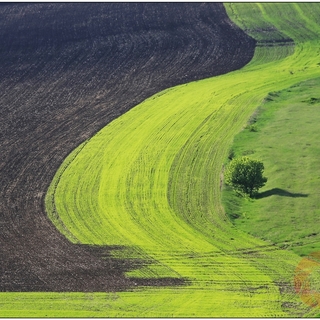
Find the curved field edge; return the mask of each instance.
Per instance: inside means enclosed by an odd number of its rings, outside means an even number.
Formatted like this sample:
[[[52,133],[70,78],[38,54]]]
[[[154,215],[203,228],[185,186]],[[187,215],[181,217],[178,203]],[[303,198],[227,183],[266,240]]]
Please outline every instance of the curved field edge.
[[[113,120],[148,97],[168,87],[234,70],[246,64],[252,58],[255,42],[229,20],[222,3],[117,3],[61,3],[7,3],[0,6],[0,62],[1,66],[0,129],[1,142],[0,167],[1,182],[0,193],[0,248],[1,264],[0,291],[99,291],[122,290],[133,285],[121,272],[121,263],[116,262],[120,268],[109,268],[111,262],[102,259],[94,248],[70,243],[54,226],[46,214],[44,203],[45,194],[56,172],[66,156],[80,144]]]
[[[271,63],[264,64],[252,63],[241,71],[173,88],[148,100],[113,122],[90,140],[65,169],[55,190],[55,206],[64,225],[79,242],[91,244],[114,244],[130,246],[138,246],[160,263],[177,273],[192,280],[190,286],[177,289],[156,289],[118,294],[140,300],[143,315],[155,314],[159,316],[171,314],[177,316],[194,314],[198,316],[282,316],[309,312],[292,290],[292,276],[299,259],[296,255],[273,248],[267,244],[237,231],[228,221],[221,206],[219,178],[221,168],[234,135],[239,131],[255,108],[271,90],[288,87],[296,82],[319,75],[317,46],[319,41],[314,30],[316,24],[313,19],[306,19],[307,4],[237,4],[232,7],[260,10],[262,20],[266,17],[280,30],[296,42],[294,53]],[[282,22],[279,12],[285,12],[291,21]],[[155,271],[155,277],[164,276],[167,268]],[[291,28],[296,22],[300,22],[301,28]],[[319,12],[319,6],[313,5],[312,10]],[[151,303],[153,310],[143,308]],[[158,298],[163,302],[160,307]]]

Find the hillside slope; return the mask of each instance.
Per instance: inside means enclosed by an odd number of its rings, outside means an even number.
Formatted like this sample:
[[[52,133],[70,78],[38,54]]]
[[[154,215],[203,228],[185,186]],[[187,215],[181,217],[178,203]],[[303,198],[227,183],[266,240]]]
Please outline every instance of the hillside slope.
[[[153,94],[168,87],[198,79],[228,72],[241,67],[251,59],[255,42],[229,20],[222,4],[145,3],[16,3],[0,5],[0,91],[0,138],[0,175],[1,179],[0,200],[0,291],[83,291],[119,289],[133,284],[123,277],[123,268],[112,260],[104,263],[94,252],[72,244],[61,235],[47,218],[43,205],[45,193],[56,171],[69,152],[112,120]]]
[[[319,77],[319,24],[320,8],[319,4],[267,3],[226,4],[231,15],[249,33],[258,35],[259,46],[252,61],[242,69],[223,75],[174,87],[153,96],[111,123],[71,153],[57,173],[48,193],[47,206],[51,218],[62,233],[72,241],[87,244],[105,245],[110,244],[118,246],[114,253],[115,257],[131,256],[132,260],[138,256],[149,258],[141,268],[126,274],[134,279],[176,277],[188,280],[183,287],[155,288],[146,288],[118,294],[120,301],[110,304],[113,308],[106,310],[107,315],[128,316],[229,317],[286,317],[312,315],[313,310],[302,302],[293,285],[295,269],[300,260],[299,256],[241,232],[234,227],[226,217],[221,202],[221,169],[235,134],[240,131],[256,108],[271,91],[280,90],[306,79]]]

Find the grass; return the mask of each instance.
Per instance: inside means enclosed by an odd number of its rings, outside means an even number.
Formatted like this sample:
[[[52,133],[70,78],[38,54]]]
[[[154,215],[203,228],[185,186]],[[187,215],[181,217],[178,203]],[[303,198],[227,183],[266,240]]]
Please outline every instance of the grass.
[[[187,317],[277,317],[315,315],[316,311],[305,305],[294,292],[292,282],[295,267],[300,259],[298,255],[275,247],[236,229],[226,217],[221,203],[220,172],[234,137],[246,123],[253,112],[269,92],[285,89],[301,81],[319,76],[319,29],[317,20],[320,15],[320,7],[316,4],[262,3],[226,4],[228,12],[247,32],[259,36],[260,46],[252,62],[241,70],[225,75],[172,88],[150,98],[110,124],[72,153],[58,172],[47,194],[46,203],[49,216],[59,229],[70,241],[92,244],[135,246],[156,261],[157,265],[130,272],[127,276],[144,277],[146,273],[159,277],[179,275],[190,280],[188,286],[161,288],[138,288],[128,292],[116,293],[109,300],[107,294],[93,293],[88,303],[86,295],[77,293],[55,294],[4,293],[0,310],[1,316],[67,316],[71,316]],[[289,38],[295,41],[294,49],[281,45],[270,48],[263,45],[263,40],[282,40]],[[266,38],[258,31],[266,24],[278,27],[280,33],[273,27]],[[58,301],[55,307],[50,307],[50,298]]]
[[[318,99],[319,95],[320,79],[317,78],[297,84],[282,91],[270,93],[255,114],[253,121],[258,132],[252,132],[248,127],[236,136],[232,147],[235,156],[247,155],[253,158],[261,159],[265,165],[265,174],[269,179],[267,185],[261,189],[258,199],[249,201],[240,199],[227,189],[225,197],[227,206],[227,212],[241,217],[233,221],[238,228],[260,238],[270,240],[283,248],[287,248],[300,255],[307,255],[313,251],[320,250],[320,237],[318,229],[320,212],[319,206],[320,170],[319,160],[320,154],[320,148],[318,144],[320,137],[319,129],[320,117],[320,104]]]

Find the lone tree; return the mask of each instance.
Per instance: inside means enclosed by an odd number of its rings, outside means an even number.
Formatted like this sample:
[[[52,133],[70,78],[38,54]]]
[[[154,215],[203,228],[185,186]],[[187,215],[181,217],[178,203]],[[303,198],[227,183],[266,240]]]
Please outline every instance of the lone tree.
[[[252,197],[259,191],[257,190],[266,184],[267,178],[263,176],[264,165],[261,161],[250,159],[247,157],[242,157],[233,159],[228,166],[225,173],[225,180],[227,184],[231,186],[237,191],[243,194],[246,194]]]

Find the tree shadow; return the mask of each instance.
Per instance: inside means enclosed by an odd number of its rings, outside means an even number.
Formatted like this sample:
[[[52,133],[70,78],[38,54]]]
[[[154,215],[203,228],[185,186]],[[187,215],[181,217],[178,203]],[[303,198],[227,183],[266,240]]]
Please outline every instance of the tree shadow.
[[[308,197],[308,194],[298,193],[293,193],[283,189],[278,188],[274,188],[260,193],[256,195],[256,199],[259,199],[268,197],[274,195],[296,198],[301,197]]]

